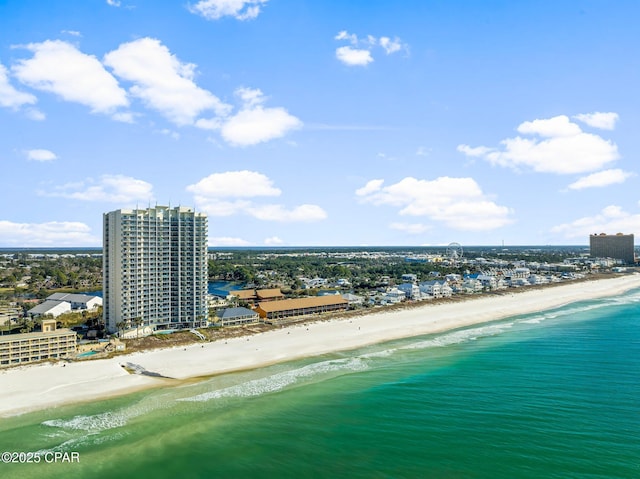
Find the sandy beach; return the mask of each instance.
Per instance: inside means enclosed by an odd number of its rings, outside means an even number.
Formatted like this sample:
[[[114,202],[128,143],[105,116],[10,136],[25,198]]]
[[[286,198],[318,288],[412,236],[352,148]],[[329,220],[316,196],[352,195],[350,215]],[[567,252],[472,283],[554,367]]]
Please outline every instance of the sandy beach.
[[[392,312],[380,310],[358,317],[293,326],[254,335],[209,343],[199,343],[184,347],[128,354],[108,359],[79,362],[35,365],[0,370],[0,417],[77,402],[93,400],[166,384],[170,380],[127,372],[122,366],[128,363],[139,366],[149,372],[175,379],[186,379],[260,367],[265,365],[338,351],[347,350],[396,339],[446,331],[553,308],[578,301],[618,295],[635,288],[640,288],[640,273],[613,278],[567,284],[500,295],[485,295],[462,302],[431,304]]]

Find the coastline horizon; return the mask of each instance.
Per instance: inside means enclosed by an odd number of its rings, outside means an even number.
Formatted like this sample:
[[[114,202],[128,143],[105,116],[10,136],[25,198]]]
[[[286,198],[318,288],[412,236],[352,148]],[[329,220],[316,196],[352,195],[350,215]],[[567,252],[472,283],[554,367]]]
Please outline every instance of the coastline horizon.
[[[517,315],[543,311],[586,300],[619,295],[640,286],[640,273],[595,280],[496,296],[482,296],[464,301],[442,304],[425,304],[410,308],[391,311],[377,311],[348,318],[322,320],[232,339],[183,347],[137,352],[109,358],[63,365],[46,363],[0,370],[0,417],[10,417],[38,410],[128,394],[140,390],[166,386],[168,377],[179,382],[200,380],[227,373],[258,369],[275,364],[336,352],[346,351],[405,338],[442,333],[500,320]],[[130,374],[124,367],[128,363],[149,372],[153,375]]]

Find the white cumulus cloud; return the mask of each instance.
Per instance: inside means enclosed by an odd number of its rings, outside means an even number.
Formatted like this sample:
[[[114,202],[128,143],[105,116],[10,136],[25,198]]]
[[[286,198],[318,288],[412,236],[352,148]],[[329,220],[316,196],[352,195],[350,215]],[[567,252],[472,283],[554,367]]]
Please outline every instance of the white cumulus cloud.
[[[109,114],[118,109],[129,105],[126,93],[118,84],[117,80],[108,72],[104,68],[98,59],[93,56],[81,52],[72,44],[58,40],[48,40],[41,43],[32,43],[23,47],[35,54],[31,59],[19,60],[11,69],[19,81],[33,88],[55,94],[67,101],[76,102],[90,107],[93,112],[105,113]]]
[[[333,38],[336,40],[346,40],[350,42],[351,44],[356,45],[358,44],[358,38],[355,34],[351,34],[349,33],[345,30],[338,32],[338,34]]]
[[[125,123],[131,123],[129,124],[135,123],[135,114],[130,112],[119,112],[111,115],[111,117],[113,120]]]
[[[518,132],[531,137],[518,136],[503,140],[498,148],[482,146],[472,147],[462,144],[458,146],[457,150],[469,156],[485,158],[490,164],[518,169],[523,167],[538,172],[565,174],[583,173],[597,170],[619,158],[617,145],[597,135],[583,132],[577,124],[571,122],[567,116],[561,115],[553,118],[523,122],[518,128]]]
[[[609,186],[609,185],[622,183],[634,175],[633,173],[624,171],[620,169],[611,169],[602,171],[580,178],[575,182],[568,186],[569,189],[578,190],[588,188]]]
[[[101,238],[92,234],[89,226],[80,222],[69,222],[65,221],[61,222],[31,223],[18,223],[10,221],[0,220],[0,246],[40,247],[47,246],[65,247],[68,246],[93,246],[100,245],[102,240]]]
[[[94,201],[132,205],[138,202],[145,203],[154,201],[153,186],[148,182],[134,178],[122,175],[103,175],[97,180],[89,178],[85,181],[71,183],[57,187],[52,191],[40,193],[44,196],[49,196],[60,197],[84,201]]]
[[[320,206],[305,204],[291,208],[286,207],[280,204],[263,204],[256,202],[255,198],[280,196],[282,192],[279,188],[275,187],[272,180],[262,173],[247,170],[218,173],[214,173],[187,187],[187,191],[194,194],[194,201],[198,208],[211,216],[227,216],[242,214],[266,221],[291,222],[307,222],[323,220],[328,216]]]
[[[44,162],[56,160],[58,158],[56,154],[49,150],[43,149],[32,149],[24,152],[28,160]]]
[[[194,5],[189,6],[189,10],[193,13],[200,15],[209,20],[217,20],[225,16],[230,16],[239,20],[247,20],[256,18],[259,14],[262,6],[266,4],[269,0],[201,0]]]
[[[388,37],[380,37],[379,43],[383,48],[387,54],[391,54],[401,50],[404,46],[398,37],[395,37],[393,40]]]
[[[134,124],[137,114],[123,109],[130,105],[129,99],[139,99],[146,107],[159,113],[177,126],[191,125],[202,129],[219,131],[225,141],[234,146],[248,146],[282,137],[291,131],[302,127],[302,121],[288,112],[284,107],[265,107],[266,98],[260,89],[238,88],[235,92],[240,104],[235,113],[233,106],[222,101],[211,92],[196,85],[196,64],[183,62],[157,39],[147,37],[121,44],[118,48],[104,55],[103,64],[93,56],[83,53],[70,43],[56,40],[29,44],[23,47],[33,52],[33,59],[19,60],[12,68],[13,74],[20,82],[33,88],[54,93],[66,100],[80,103],[91,107],[92,111],[109,114],[113,120]],[[36,103],[36,97],[28,93],[20,92],[10,85],[6,69],[0,63],[0,105],[15,108]],[[26,110],[27,117],[36,120],[43,120],[45,115],[34,108]],[[116,77],[129,84],[128,91],[121,87]],[[105,65],[113,74],[106,70]]]
[[[370,195],[375,192],[379,191],[384,183],[384,179],[375,179],[367,182],[364,187],[357,189],[355,193],[358,196],[366,196]]]
[[[183,63],[164,46],[159,40],[146,37],[127,43],[121,44],[117,49],[106,54],[104,58],[105,64],[111,68],[116,76],[133,83],[129,91],[134,96],[140,99],[149,107],[157,111],[177,125],[192,125],[199,115],[206,111],[212,111],[219,115],[227,115],[231,108],[210,92],[197,86],[194,81],[196,65],[189,63]]]
[[[241,171],[232,171],[221,173],[214,173],[187,187],[187,191],[199,196],[214,198],[273,196],[280,196],[281,190],[275,187],[272,180],[265,175],[254,171],[243,170]]]
[[[335,54],[337,59],[344,64],[348,66],[365,66],[374,61],[373,52],[375,48],[380,47],[388,55],[395,53],[402,50],[408,51],[408,46],[401,41],[398,37],[391,38],[387,36],[377,37],[370,35],[360,38],[355,34],[342,30],[333,38],[338,41],[346,41],[350,43],[350,46],[343,46],[336,48]]]
[[[552,138],[557,137],[570,137],[578,135],[582,132],[580,128],[577,124],[571,122],[568,117],[564,115],[560,115],[549,119],[538,119],[531,121],[526,121],[519,125],[517,129],[518,133],[533,135],[538,135],[542,137],[548,137]]]
[[[613,130],[618,119],[619,119],[619,115],[614,112],[593,112],[595,113],[581,114],[576,115],[572,117],[592,127],[607,130]]]
[[[293,130],[298,129],[302,126],[302,121],[290,114],[283,107],[267,107],[263,106],[265,99],[261,91],[257,89],[240,88],[236,90],[236,94],[243,102],[242,109],[221,124],[221,134],[223,139],[234,146],[248,146],[282,137]]]
[[[378,206],[387,205],[399,208],[400,216],[421,216],[458,230],[489,230],[501,227],[512,222],[512,211],[507,207],[498,205],[485,195],[478,184],[471,178],[462,178],[440,177],[433,180],[422,180],[411,177],[407,177],[396,183],[383,187],[379,180],[374,180],[355,192],[363,202]]]
[[[358,49],[347,46],[343,46],[336,49],[336,58],[347,66],[365,66],[374,61],[370,51],[365,49]]]
[[[569,239],[573,239],[578,238],[586,242],[590,234],[598,234],[602,233],[615,234],[620,232],[628,234],[631,233],[638,233],[640,230],[640,214],[626,212],[619,206],[615,205],[611,205],[604,208],[598,213],[592,216],[588,216],[577,219],[571,222],[556,226],[551,229],[552,233],[560,234]]]
[[[483,157],[493,150],[487,147],[482,146],[476,147],[471,147],[468,145],[460,144],[462,145],[458,145],[457,150],[458,151],[468,156],[475,157]]]
[[[32,105],[38,101],[34,95],[16,90],[9,82],[8,71],[4,65],[0,64],[0,106],[10,108],[16,110],[25,105]]]
[[[46,119],[46,115],[42,112],[37,109],[33,108],[27,108],[25,112],[26,116],[30,119],[36,121],[42,121]]]

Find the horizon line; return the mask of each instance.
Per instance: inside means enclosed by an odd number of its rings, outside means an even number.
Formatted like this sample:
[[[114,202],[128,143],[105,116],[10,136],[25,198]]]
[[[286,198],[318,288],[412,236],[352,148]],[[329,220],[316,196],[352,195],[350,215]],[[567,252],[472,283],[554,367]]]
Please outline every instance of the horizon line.
[[[211,245],[207,246],[208,250],[217,248],[232,249],[290,249],[294,248],[298,249],[305,248],[309,249],[330,248],[374,249],[377,248],[439,248],[448,247],[450,243],[445,244],[431,245]],[[472,244],[468,245],[462,245],[463,248],[498,248],[502,249],[513,248],[550,248],[554,247],[573,248],[589,248],[589,244],[485,244]],[[103,246],[0,246],[0,251],[12,250],[104,250]],[[640,246],[634,244],[634,248]]]

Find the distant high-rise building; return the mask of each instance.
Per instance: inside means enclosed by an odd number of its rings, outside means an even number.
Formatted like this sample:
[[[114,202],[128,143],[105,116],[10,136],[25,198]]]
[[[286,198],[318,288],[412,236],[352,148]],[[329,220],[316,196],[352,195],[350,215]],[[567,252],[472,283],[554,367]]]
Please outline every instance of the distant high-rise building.
[[[590,256],[598,258],[611,258],[620,260],[630,264],[635,262],[634,247],[634,234],[626,234],[619,233],[615,235],[608,235],[603,233],[590,235]]]
[[[185,207],[157,207],[146,209],[118,210],[103,214],[103,314],[109,331],[116,331],[120,322],[134,327],[139,319],[143,324],[161,329],[180,327],[198,327],[206,324],[208,313],[206,297],[208,276],[207,265],[208,226],[206,215]]]

